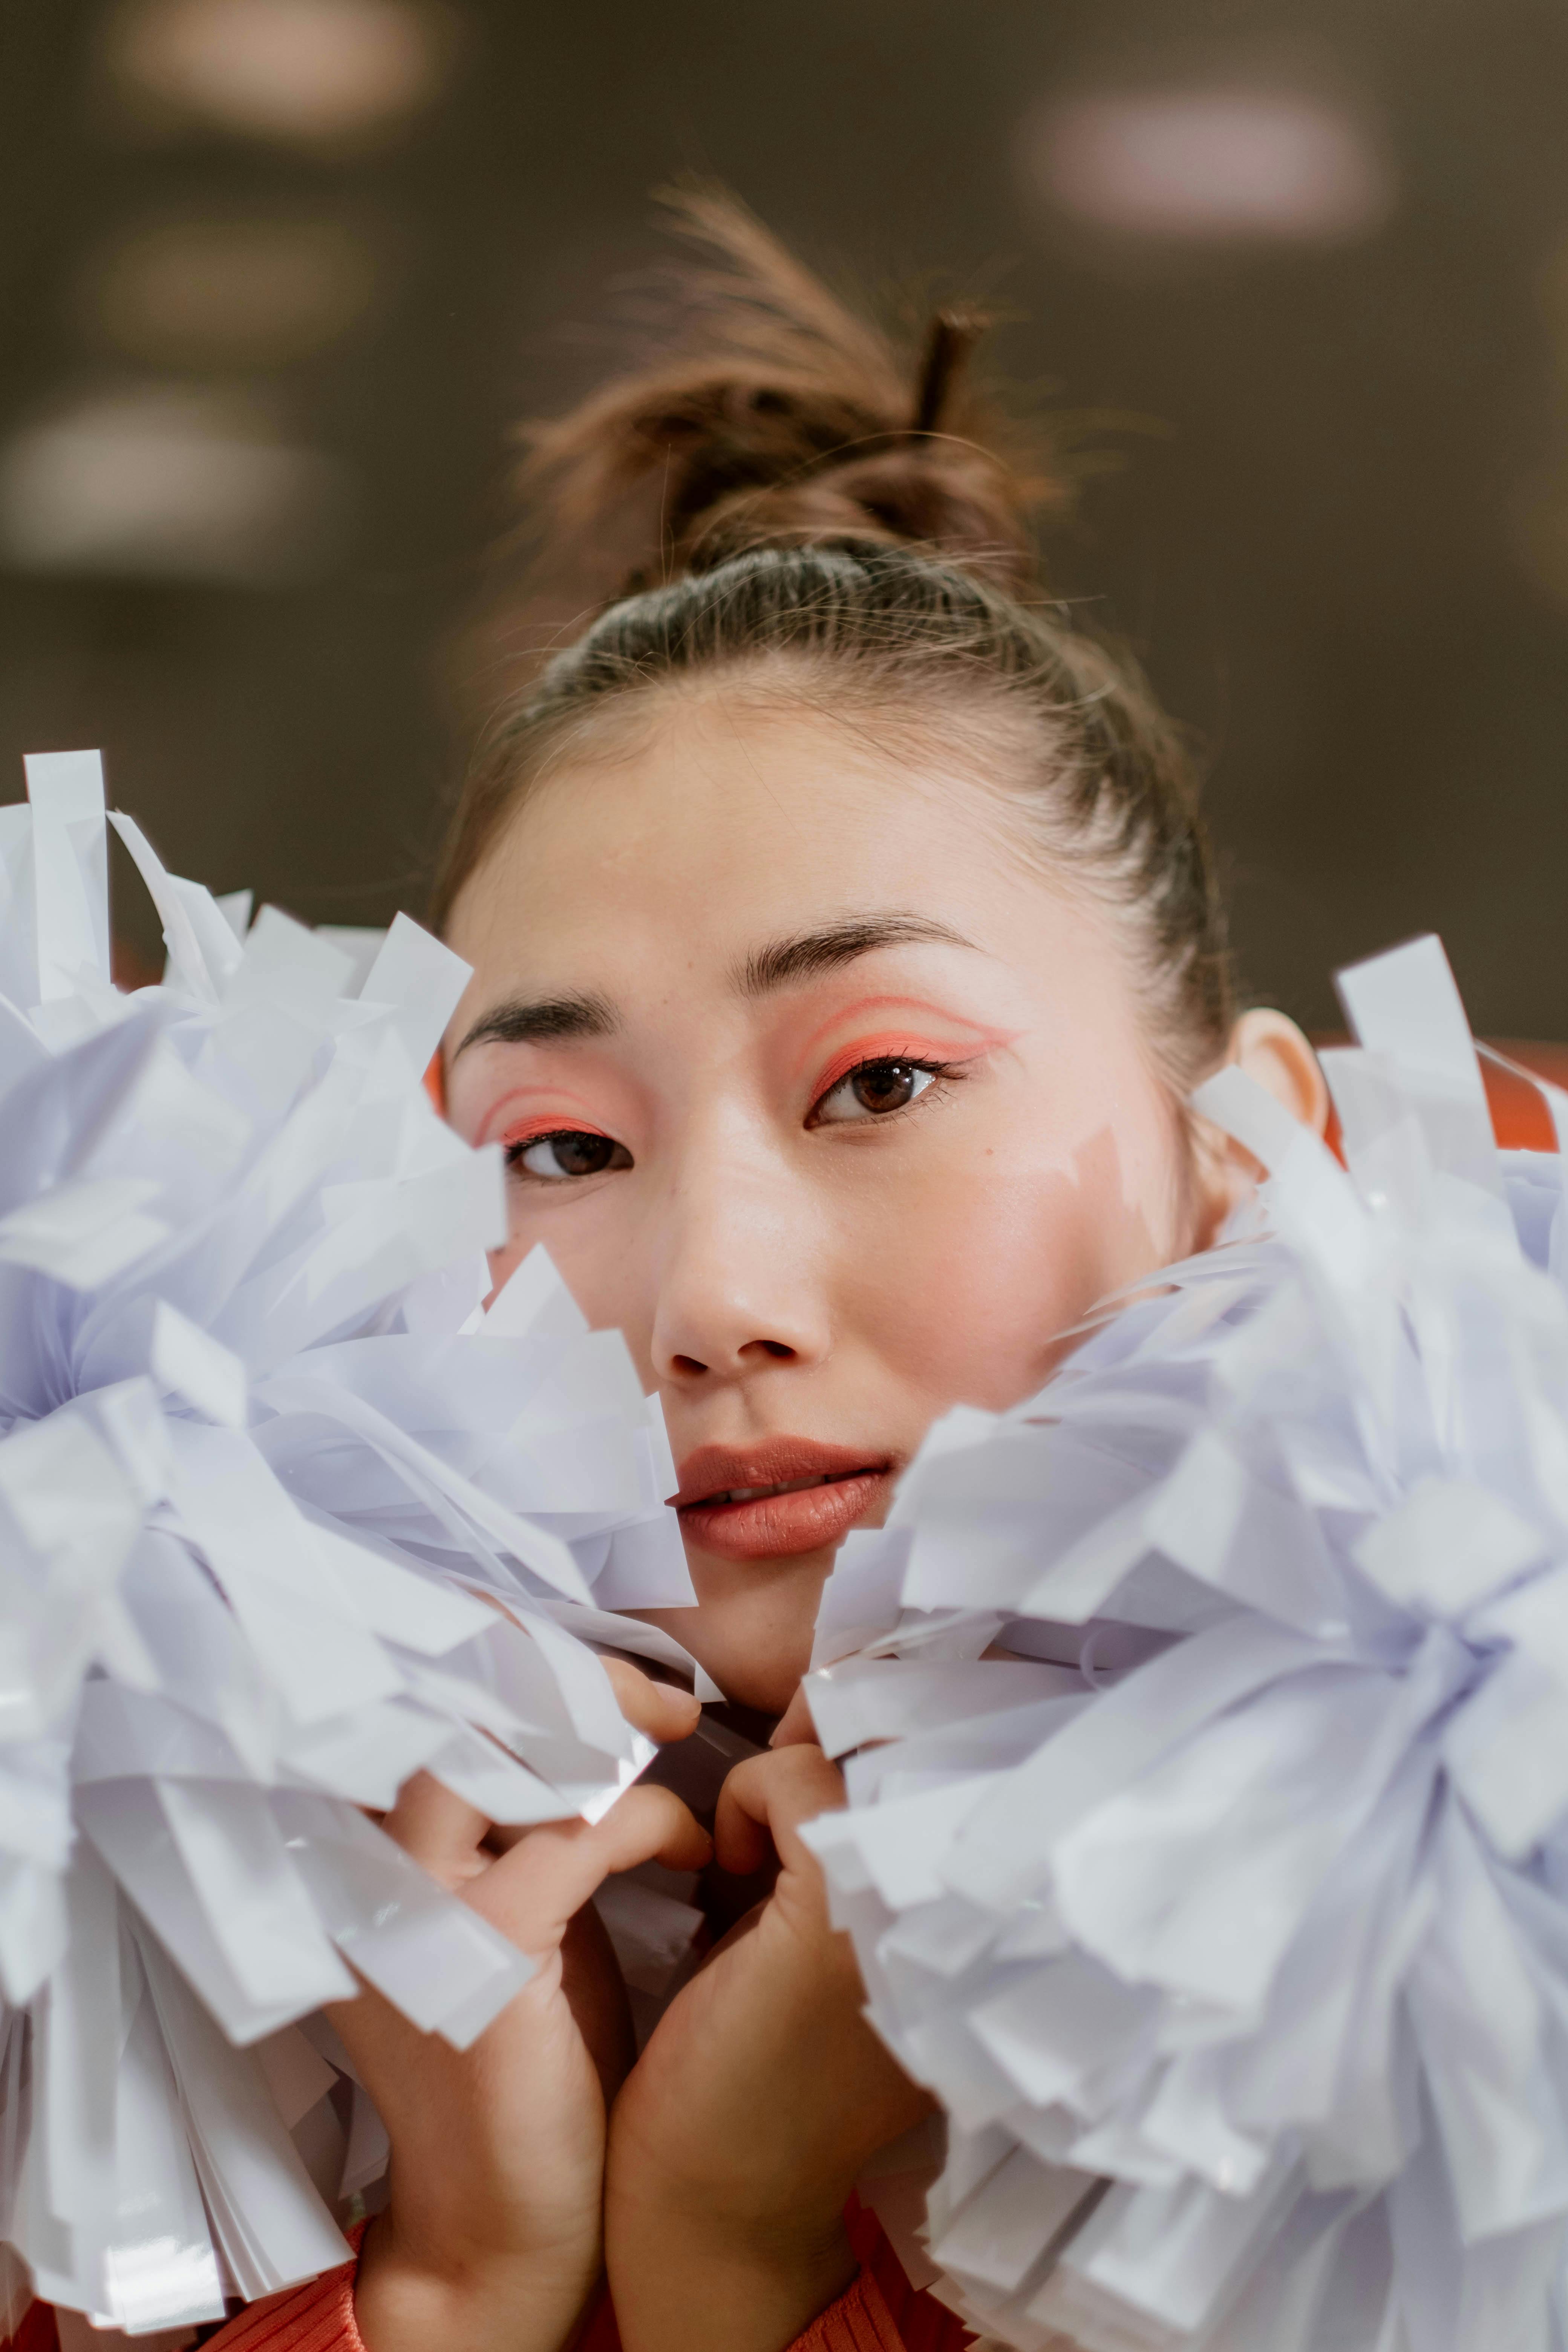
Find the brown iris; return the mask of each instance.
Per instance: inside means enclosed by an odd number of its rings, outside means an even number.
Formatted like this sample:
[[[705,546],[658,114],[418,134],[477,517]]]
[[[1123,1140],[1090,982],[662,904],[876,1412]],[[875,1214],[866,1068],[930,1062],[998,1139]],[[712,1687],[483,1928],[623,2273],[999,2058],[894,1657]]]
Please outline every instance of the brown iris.
[[[868,1064],[852,1075],[851,1090],[857,1101],[868,1111],[879,1114],[905,1108],[915,1097],[917,1080],[921,1072],[915,1064],[899,1061],[884,1061]]]

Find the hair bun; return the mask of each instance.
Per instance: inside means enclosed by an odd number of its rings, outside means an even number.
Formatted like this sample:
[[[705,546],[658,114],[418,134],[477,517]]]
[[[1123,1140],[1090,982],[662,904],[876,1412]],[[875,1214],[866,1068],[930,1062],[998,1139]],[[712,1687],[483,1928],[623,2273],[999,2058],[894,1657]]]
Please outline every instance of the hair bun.
[[[545,573],[568,577],[595,604],[759,548],[849,541],[918,544],[1016,590],[1037,577],[1033,516],[1065,500],[1070,485],[1061,459],[1009,421],[973,380],[966,362],[985,325],[978,314],[948,310],[933,319],[922,348],[908,348],[838,299],[725,192],[697,188],[665,199],[679,227],[703,257],[681,273],[679,303],[661,356],[644,369],[618,376],[563,418],[527,428],[521,487],[540,536]]]

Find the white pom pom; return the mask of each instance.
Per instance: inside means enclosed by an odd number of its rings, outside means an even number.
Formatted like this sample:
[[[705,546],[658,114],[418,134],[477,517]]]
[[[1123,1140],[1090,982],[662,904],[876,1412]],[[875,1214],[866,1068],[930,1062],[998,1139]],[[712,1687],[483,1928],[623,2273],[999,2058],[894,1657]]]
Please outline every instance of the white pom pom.
[[[618,1339],[592,1332],[541,1254],[526,1261],[487,1315],[485,1255],[507,1232],[500,1154],[470,1151],[436,1116],[420,1081],[468,974],[448,950],[400,917],[353,991],[350,955],[269,908],[246,931],[243,910],[166,874],[132,823],[116,820],[161,913],[170,956],[164,984],[123,997],[110,983],[102,773],[92,753],[29,761],[30,809],[0,809],[0,2225],[44,2299],[139,2332],[222,2317],[226,2295],[259,2296],[345,2258],[331,2207],[384,2165],[385,2137],[316,2010],[367,1977],[421,2026],[465,2047],[524,1982],[532,1965],[365,1819],[422,1766],[504,1822],[600,1814],[648,1759],[584,1636],[646,1645],[607,1609],[689,1599],[661,1426]]]
[[[1156,1277],[1016,1412],[940,1427],[907,1475],[886,1541],[909,1547],[900,1600],[874,1622],[827,1587],[826,1621],[860,1628],[859,1658],[831,1643],[807,1689],[829,1745],[849,1756],[850,1810],[810,1829],[889,2045],[948,2110],[948,2163],[930,2201],[930,2249],[970,2324],[1028,2352],[1068,2338],[1096,2352],[1476,2352],[1561,2346],[1568,2221],[1568,1246],[1563,1157],[1497,1153],[1476,1054],[1440,948],[1424,940],[1343,977],[1357,1047],[1326,1056],[1348,1168],[1231,1071],[1195,1099],[1270,1165],[1263,1227]],[[1004,1646],[1041,1663],[931,1668],[918,1644],[925,1626],[997,1622]],[[1568,1099],[1543,1087],[1561,1140]],[[872,1706],[853,1677],[880,1676]]]

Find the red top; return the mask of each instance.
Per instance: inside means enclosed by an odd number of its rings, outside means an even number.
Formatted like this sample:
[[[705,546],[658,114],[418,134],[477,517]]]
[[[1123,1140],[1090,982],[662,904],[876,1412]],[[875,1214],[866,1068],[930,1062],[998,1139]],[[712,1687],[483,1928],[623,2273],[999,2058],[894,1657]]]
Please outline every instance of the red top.
[[[787,2352],[962,2352],[974,2341],[956,2316],[926,2292],[911,2288],[879,2224],[870,2212],[852,2205],[848,2218],[852,2244],[862,2267],[849,2289],[814,2321]],[[252,2305],[207,2341],[206,2352],[366,2352],[353,2315],[355,2262]],[[7,2352],[58,2352],[58,2336],[51,2308],[35,2303]],[[577,2344],[576,2352],[619,2352],[618,2331],[606,2297],[596,2307]]]

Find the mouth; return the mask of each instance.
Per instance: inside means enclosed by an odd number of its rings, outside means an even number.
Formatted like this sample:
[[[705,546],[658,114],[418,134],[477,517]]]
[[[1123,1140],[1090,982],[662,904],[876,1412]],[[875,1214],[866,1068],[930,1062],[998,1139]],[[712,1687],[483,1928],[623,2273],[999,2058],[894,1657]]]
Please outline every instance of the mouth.
[[[710,1446],[700,1448],[683,1464],[680,1490],[673,1499],[686,1538],[703,1549],[737,1561],[812,1552],[835,1544],[886,1498],[896,1466],[887,1455],[868,1455],[798,1439],[780,1438],[746,1450]]]

